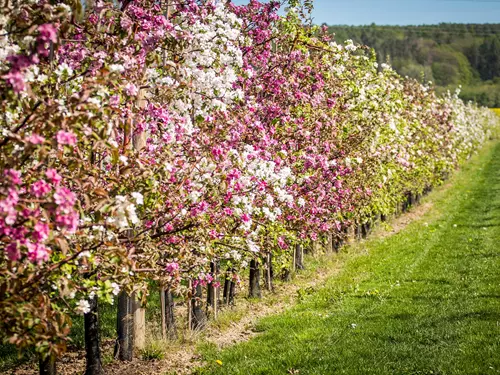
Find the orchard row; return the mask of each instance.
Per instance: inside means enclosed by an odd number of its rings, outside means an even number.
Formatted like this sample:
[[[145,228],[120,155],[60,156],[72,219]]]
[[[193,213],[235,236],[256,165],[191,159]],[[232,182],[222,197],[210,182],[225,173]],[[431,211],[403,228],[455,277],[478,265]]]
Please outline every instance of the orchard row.
[[[120,294],[120,314],[125,317],[130,295],[145,303],[151,281],[173,294],[190,298],[206,287],[212,294],[225,282],[229,297],[231,285],[238,281],[242,270],[249,268],[253,285],[261,265],[273,260],[275,274],[288,273],[302,246],[323,241],[336,247],[352,228],[365,228],[372,220],[393,214],[402,203],[438,184],[498,131],[499,121],[489,110],[461,102],[455,93],[438,97],[430,87],[399,76],[385,63],[378,67],[373,50],[348,42],[337,44],[330,35],[307,21],[307,6],[291,0],[285,16],[279,16],[277,3],[251,2],[244,7],[221,1],[153,1],[93,2],[21,0],[0,10],[0,103],[1,107],[0,166],[0,330],[3,340],[23,349],[31,346],[43,355],[60,355],[66,348],[73,313],[89,314],[96,300],[109,304]]]

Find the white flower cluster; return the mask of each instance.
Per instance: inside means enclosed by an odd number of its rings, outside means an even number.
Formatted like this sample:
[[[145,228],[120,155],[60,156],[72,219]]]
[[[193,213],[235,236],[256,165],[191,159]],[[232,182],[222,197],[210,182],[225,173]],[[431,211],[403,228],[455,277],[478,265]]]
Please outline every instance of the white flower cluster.
[[[241,27],[242,21],[226,8],[223,2],[218,2],[213,13],[206,18],[197,20],[194,24],[190,24],[183,19],[178,26],[189,31],[191,39],[185,52],[183,64],[179,71],[179,75],[175,80],[170,77],[165,78],[163,83],[173,86],[177,86],[179,81],[185,83],[188,89],[176,90],[179,100],[174,102],[174,109],[189,121],[191,112],[196,116],[206,116],[211,109],[225,110],[227,105],[232,101],[242,99],[243,91],[233,89],[233,85],[237,79],[239,70],[243,64],[242,53],[239,45],[244,42],[241,33]]]
[[[127,197],[118,194],[115,198],[116,203],[114,211],[114,216],[107,219],[107,224],[116,226],[121,229],[125,229],[130,228],[130,224],[137,225],[140,221],[137,215],[136,210],[136,204],[141,206],[144,202],[143,195],[137,192],[130,193],[132,198],[135,202],[135,204],[130,201]]]

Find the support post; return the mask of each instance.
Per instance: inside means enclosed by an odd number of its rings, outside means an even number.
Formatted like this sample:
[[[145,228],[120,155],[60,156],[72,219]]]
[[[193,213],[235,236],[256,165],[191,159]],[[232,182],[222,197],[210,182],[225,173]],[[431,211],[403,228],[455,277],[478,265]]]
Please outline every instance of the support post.
[[[56,367],[56,359],[55,355],[50,355],[45,358],[44,359],[40,358],[39,363],[39,371],[40,375],[55,375],[57,374]]]
[[[260,273],[258,261],[256,259],[252,259],[250,262],[249,283],[249,297],[252,298],[261,298],[260,279]]]
[[[295,266],[295,270],[302,270],[304,269],[303,258],[303,249],[301,245],[299,244],[297,244],[295,248],[295,258],[294,256],[295,262],[294,261]]]
[[[84,332],[86,356],[86,366],[85,375],[100,375],[104,374],[101,360],[100,339],[99,325],[98,304],[98,299],[96,295],[93,298],[89,299],[90,311],[84,315]]]

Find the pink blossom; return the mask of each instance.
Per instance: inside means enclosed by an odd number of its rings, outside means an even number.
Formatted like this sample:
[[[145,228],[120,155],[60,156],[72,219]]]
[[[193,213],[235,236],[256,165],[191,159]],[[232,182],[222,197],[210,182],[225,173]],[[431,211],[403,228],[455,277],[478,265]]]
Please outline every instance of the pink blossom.
[[[166,272],[171,274],[180,269],[178,263],[174,262],[170,262],[172,263],[168,263],[165,268]]]
[[[4,218],[5,224],[9,225],[13,225],[15,223],[17,216],[17,211],[15,207],[19,201],[18,192],[14,189],[9,189],[9,193],[5,200],[0,200],[0,213]]]
[[[111,107],[115,107],[115,108],[119,106],[120,104],[120,97],[118,95],[114,95],[109,98],[109,104]]]
[[[57,41],[57,31],[53,24],[43,24],[38,27],[39,35],[39,40],[43,42],[51,42],[56,43]]]
[[[76,145],[77,139],[76,135],[72,132],[68,132],[61,130],[57,133],[56,138],[58,143],[62,145],[68,145],[72,146]]]
[[[136,96],[138,92],[138,90],[137,86],[132,83],[130,83],[126,85],[125,88],[127,95],[132,96]]]
[[[9,259],[10,260],[14,262],[18,260],[19,260],[20,256],[21,256],[20,251],[18,247],[16,242],[11,242],[10,244],[6,246],[5,251],[6,249],[7,256]]]
[[[33,134],[27,138],[27,140],[29,143],[36,144],[42,144],[45,140],[45,138],[39,135],[34,133],[35,134]]]
[[[73,206],[75,204],[76,200],[76,195],[67,188],[65,187],[60,187],[58,188],[57,188],[54,194],[54,199],[55,203],[64,208],[69,208]]]
[[[11,70],[10,72],[3,76],[3,77],[12,87],[14,91],[14,92],[18,93],[23,91],[27,88],[26,87],[23,74],[18,70]]]
[[[207,274],[205,277],[206,282],[210,284],[214,279],[214,278],[211,274]]]
[[[241,220],[246,223],[250,222],[251,218],[249,214],[248,213],[244,213],[241,217]]]
[[[57,186],[61,182],[62,178],[57,172],[55,169],[51,168],[49,168],[45,173],[46,176],[53,184]]]
[[[97,15],[93,13],[89,15],[88,19],[91,24],[97,24],[99,19]]]
[[[67,214],[58,214],[56,217],[56,224],[62,228],[66,229],[68,232],[73,233],[75,232],[78,226],[78,214],[74,211]]]
[[[47,240],[49,235],[49,228],[48,224],[41,222],[37,222],[37,223],[34,227],[33,235],[36,240],[40,242],[43,242]]]
[[[217,146],[216,146],[212,148],[212,155],[216,158],[218,158],[223,155],[223,151],[221,147]]]
[[[49,258],[50,250],[45,246],[39,243],[35,244],[32,243],[28,241],[26,245],[28,249],[28,257],[30,261],[35,262],[40,262],[47,261]]]
[[[133,23],[131,19],[125,15],[123,15],[120,20],[120,25],[123,29],[128,31],[132,27]]]
[[[21,173],[18,171],[13,169],[9,169],[4,171],[4,175],[10,180],[12,184],[16,185],[20,185],[22,182],[21,177]]]
[[[288,248],[288,244],[287,244],[282,236],[280,236],[277,241],[278,241],[278,245],[283,249],[287,249]]]
[[[44,196],[51,191],[51,187],[47,182],[43,180],[38,180],[40,181],[37,181],[31,185],[31,192],[35,197],[39,198]]]
[[[236,169],[233,169],[228,173],[227,178],[230,180],[235,180],[240,178],[241,177],[241,173],[240,171]]]

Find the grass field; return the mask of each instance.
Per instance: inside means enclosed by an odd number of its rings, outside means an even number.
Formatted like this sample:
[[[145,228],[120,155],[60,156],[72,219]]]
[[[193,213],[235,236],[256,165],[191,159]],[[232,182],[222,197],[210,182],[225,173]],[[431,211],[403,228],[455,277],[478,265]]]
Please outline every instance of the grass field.
[[[438,189],[427,198],[434,206],[423,218],[411,224],[403,231],[391,237],[371,239],[346,250],[341,256],[349,258],[349,253],[364,252],[364,256],[352,257],[341,274],[328,280],[324,287],[302,298],[299,304],[285,313],[262,319],[256,328],[262,333],[251,340],[220,351],[212,345],[205,345],[201,350],[206,366],[195,371],[196,374],[298,374],[302,375],[355,374],[439,375],[451,374],[483,375],[500,374],[500,145],[491,145],[470,161],[449,183],[451,187]]]

